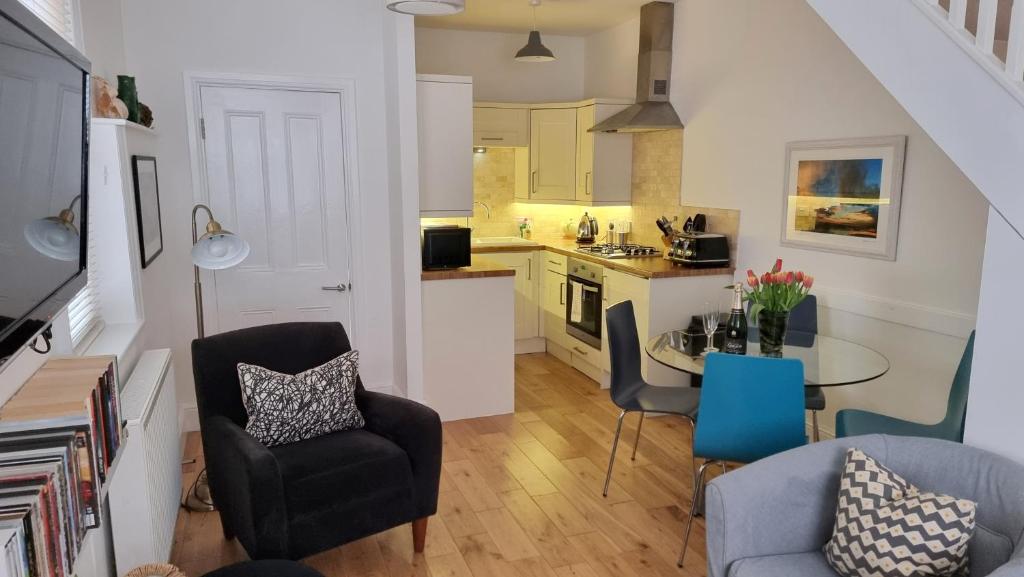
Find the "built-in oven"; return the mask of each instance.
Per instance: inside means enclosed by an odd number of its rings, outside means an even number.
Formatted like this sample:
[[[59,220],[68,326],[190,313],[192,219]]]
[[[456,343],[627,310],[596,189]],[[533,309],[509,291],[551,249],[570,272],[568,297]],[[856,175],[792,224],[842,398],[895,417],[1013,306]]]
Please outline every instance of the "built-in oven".
[[[568,258],[567,265],[566,332],[570,335],[600,350],[602,345],[603,277],[603,267],[587,261]]]

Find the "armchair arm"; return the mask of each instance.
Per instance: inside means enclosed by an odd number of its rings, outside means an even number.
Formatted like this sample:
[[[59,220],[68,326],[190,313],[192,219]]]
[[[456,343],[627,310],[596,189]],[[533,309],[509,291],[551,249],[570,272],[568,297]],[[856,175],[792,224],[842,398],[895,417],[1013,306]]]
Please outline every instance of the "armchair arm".
[[[742,467],[709,483],[706,494],[706,534],[709,577],[725,577],[734,562],[743,558],[815,551],[820,549],[830,538],[835,521],[840,475],[847,448],[855,446],[884,461],[887,454],[882,436],[870,436],[821,442],[785,452]]]
[[[237,537],[252,558],[288,558],[288,527],[283,485],[277,460],[268,448],[260,443],[226,416],[213,416],[203,422],[203,434],[207,471],[213,496],[226,529]]]
[[[417,513],[417,519],[436,514],[441,465],[442,443],[442,431],[439,415],[432,409],[414,401],[389,395],[362,390],[357,392],[357,404],[364,417],[367,430],[388,439],[396,444],[406,452],[410,461],[415,485]]]

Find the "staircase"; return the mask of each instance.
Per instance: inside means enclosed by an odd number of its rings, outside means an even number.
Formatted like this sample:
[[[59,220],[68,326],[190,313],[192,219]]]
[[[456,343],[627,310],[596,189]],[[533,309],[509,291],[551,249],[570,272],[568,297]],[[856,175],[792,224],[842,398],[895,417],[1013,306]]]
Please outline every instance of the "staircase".
[[[1024,0],[806,0],[829,26],[986,197],[992,206],[1023,239],[1024,228]]]

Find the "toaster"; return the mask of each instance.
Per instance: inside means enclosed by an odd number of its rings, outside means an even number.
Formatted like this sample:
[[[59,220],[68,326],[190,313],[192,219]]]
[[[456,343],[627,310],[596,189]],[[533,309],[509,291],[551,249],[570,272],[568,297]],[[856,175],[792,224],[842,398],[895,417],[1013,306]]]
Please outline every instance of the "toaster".
[[[728,241],[725,235],[714,233],[683,233],[674,240],[668,252],[668,260],[688,267],[716,267],[729,266],[730,258]]]

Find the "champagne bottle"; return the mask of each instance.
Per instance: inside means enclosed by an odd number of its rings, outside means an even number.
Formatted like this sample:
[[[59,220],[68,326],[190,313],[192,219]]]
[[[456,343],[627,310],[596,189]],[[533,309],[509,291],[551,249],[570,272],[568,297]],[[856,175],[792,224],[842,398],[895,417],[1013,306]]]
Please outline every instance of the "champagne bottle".
[[[745,355],[747,351],[747,336],[748,332],[746,315],[743,306],[743,290],[741,285],[737,284],[734,289],[734,294],[731,312],[725,328],[725,332],[724,353]]]

